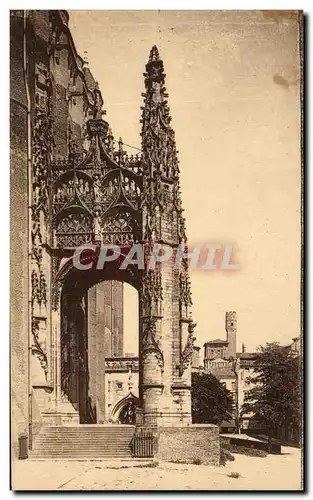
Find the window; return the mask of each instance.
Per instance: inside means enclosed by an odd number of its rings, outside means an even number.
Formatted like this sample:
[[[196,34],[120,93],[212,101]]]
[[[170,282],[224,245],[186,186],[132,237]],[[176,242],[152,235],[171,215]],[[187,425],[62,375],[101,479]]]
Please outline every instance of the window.
[[[123,389],[123,383],[118,381],[116,383],[116,388],[119,392],[120,391]]]
[[[235,382],[231,382],[231,390],[235,391],[234,390],[236,389],[236,385]]]

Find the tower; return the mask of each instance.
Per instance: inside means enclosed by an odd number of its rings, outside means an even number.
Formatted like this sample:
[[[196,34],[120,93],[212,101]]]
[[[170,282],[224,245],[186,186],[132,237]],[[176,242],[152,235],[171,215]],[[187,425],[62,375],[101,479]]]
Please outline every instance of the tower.
[[[191,295],[187,259],[183,256],[178,267],[174,262],[180,249],[187,250],[187,243],[179,183],[179,170],[174,131],[171,127],[171,119],[167,99],[164,68],[157,47],[151,49],[144,76],[145,80],[144,106],[142,108],[142,144],[143,158],[142,162],[143,176],[142,219],[143,240],[149,252],[155,244],[168,246],[172,251],[172,259],[162,262],[157,262],[155,268],[146,271],[143,280],[141,309],[142,319],[142,344],[141,353],[142,373],[141,394],[146,415],[154,409],[158,411],[158,420],[161,425],[179,425],[183,423],[191,423],[191,401],[190,397],[191,367],[194,337],[193,333],[195,325],[190,317]]]
[[[227,335],[227,340],[228,344],[227,351],[227,356],[230,357],[235,357],[236,355],[236,343],[237,323],[236,312],[234,311],[228,311],[226,312],[225,321],[225,327]]]
[[[108,122],[103,119],[102,98],[96,82],[82,58],[77,55],[68,25],[68,14],[64,11],[16,11],[12,16],[12,47],[13,67],[11,136],[13,184],[12,208],[17,220],[13,229],[14,294],[12,304],[12,373],[20,382],[14,386],[12,411],[15,449],[18,433],[28,431],[30,449],[41,424],[96,423],[98,415],[104,414],[103,385],[107,338],[115,355],[122,353],[122,283],[127,282],[137,290],[139,298],[139,379],[140,397],[147,423],[151,414],[160,426],[177,426],[191,423],[191,371],[195,324],[190,316],[191,296],[187,257],[187,242],[180,191],[177,152],[167,99],[164,68],[157,49],[153,46],[146,66],[144,104],[142,111],[142,155],[128,155],[120,139],[117,148]],[[165,245],[173,251],[171,260],[156,263],[156,267],[141,269],[133,265],[123,270],[118,260],[100,268],[82,260],[83,268],[77,266],[73,255],[83,244],[98,249],[101,243],[117,245],[124,249],[142,243],[150,253],[156,243]],[[118,282],[107,305],[105,300],[107,282]]]

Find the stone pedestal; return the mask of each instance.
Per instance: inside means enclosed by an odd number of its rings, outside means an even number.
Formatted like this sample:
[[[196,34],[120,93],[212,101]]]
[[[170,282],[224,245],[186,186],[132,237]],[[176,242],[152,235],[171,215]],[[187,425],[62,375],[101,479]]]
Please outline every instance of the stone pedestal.
[[[195,425],[168,427],[160,427],[158,431],[158,441],[157,452],[155,457],[161,460],[179,463],[192,463],[197,462],[203,464],[207,464],[219,466],[220,462],[220,447],[219,430],[218,426],[211,424],[193,424]]]

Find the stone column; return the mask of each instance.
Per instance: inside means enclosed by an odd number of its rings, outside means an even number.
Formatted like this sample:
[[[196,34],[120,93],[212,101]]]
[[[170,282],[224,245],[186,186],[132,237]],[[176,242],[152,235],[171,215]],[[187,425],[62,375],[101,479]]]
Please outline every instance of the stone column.
[[[145,423],[149,424],[149,422],[153,423],[153,420],[158,417],[160,409],[160,399],[162,395],[164,387],[162,380],[162,375],[164,368],[164,358],[157,339],[160,337],[160,327],[161,325],[160,318],[152,316],[143,319],[143,330],[141,346],[141,358],[142,380],[141,387],[145,419]]]
[[[154,333],[149,337],[149,353],[155,353],[148,358],[149,377],[146,373],[148,368],[144,368],[143,373],[145,379],[150,377],[150,388],[144,391],[145,400],[158,406],[158,420],[160,425],[178,425],[191,423],[190,389],[191,381],[191,360],[193,337],[187,329],[192,322],[187,312],[191,302],[187,260],[182,258],[182,266],[176,266],[175,257],[180,245],[186,246],[186,235],[179,181],[179,170],[174,131],[171,126],[171,120],[165,85],[165,75],[163,62],[155,45],[151,50],[144,75],[145,81],[144,105],[142,111],[143,190],[142,197],[143,217],[142,238],[151,253],[155,244],[164,245],[173,250],[173,258],[169,260],[162,260],[161,265],[145,275],[147,282],[143,284],[144,294],[144,302],[148,305],[146,315],[150,325],[153,319],[154,328],[149,327]],[[154,306],[157,311],[153,312]]]

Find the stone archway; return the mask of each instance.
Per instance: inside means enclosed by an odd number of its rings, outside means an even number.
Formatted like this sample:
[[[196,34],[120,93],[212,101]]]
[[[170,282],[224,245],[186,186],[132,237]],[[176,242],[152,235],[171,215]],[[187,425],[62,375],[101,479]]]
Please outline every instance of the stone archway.
[[[88,290],[99,283],[117,281],[129,283],[140,292],[140,276],[133,273],[129,270],[124,272],[117,269],[115,263],[104,270],[91,270],[86,273],[71,266],[66,262],[67,269],[60,296],[59,309],[57,316],[57,326],[60,330],[59,343],[61,349],[57,352],[58,378],[60,382],[58,390],[59,399],[68,401],[74,408],[78,414],[80,423],[98,423],[100,414],[104,417],[107,412],[105,403],[100,407],[97,395],[104,387],[105,372],[104,368],[107,355],[105,354],[97,360],[98,355],[96,351],[97,347],[90,339],[86,317],[88,308]],[[97,383],[97,394],[90,390],[91,372],[95,373],[94,363],[101,364],[101,371],[97,380],[101,379],[101,384]],[[104,331],[103,336],[97,340],[98,345],[104,342]]]
[[[152,47],[146,66],[144,104],[142,116],[142,152],[134,156],[127,154],[121,139],[116,150],[108,122],[102,119],[101,101],[95,99],[93,117],[86,121],[84,143],[70,140],[67,160],[55,158],[49,165],[49,182],[46,187],[47,201],[45,229],[48,242],[36,253],[45,264],[33,278],[33,335],[36,346],[34,353],[40,361],[47,383],[53,392],[51,403],[58,418],[64,414],[64,374],[62,370],[63,342],[62,337],[63,297],[67,297],[82,318],[78,324],[74,320],[75,339],[82,343],[76,352],[80,365],[77,369],[81,377],[79,393],[83,394],[88,384],[83,331],[79,333],[83,320],[83,301],[87,290],[98,282],[109,279],[129,282],[139,291],[139,396],[146,416],[153,414],[161,425],[176,425],[191,423],[191,409],[190,390],[194,324],[190,315],[191,296],[187,257],[183,256],[178,267],[174,265],[179,246],[187,251],[187,242],[180,191],[178,162],[174,132],[170,124],[170,116],[166,97],[164,68],[156,47]],[[166,262],[158,262],[154,267],[139,269],[134,265],[122,271],[119,260],[108,264],[100,271],[94,266],[87,270],[78,270],[72,262],[76,249],[85,244],[99,246],[112,243],[127,252],[134,244],[141,244],[146,255],[150,256],[155,243],[169,246],[173,258]],[[75,403],[85,420],[92,419],[92,408],[88,408],[88,396],[85,408],[80,398]],[[47,340],[48,354],[44,350],[39,339],[44,329]],[[38,226],[44,225],[39,209]],[[75,392],[71,381],[70,395]],[[47,319],[42,319],[44,306]]]
[[[118,423],[130,425],[135,425],[136,421],[136,408],[140,408],[140,400],[134,395],[130,391],[130,393],[116,404],[112,411],[111,418],[110,420],[114,423]]]

